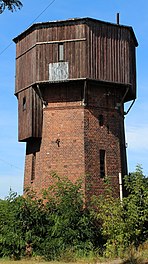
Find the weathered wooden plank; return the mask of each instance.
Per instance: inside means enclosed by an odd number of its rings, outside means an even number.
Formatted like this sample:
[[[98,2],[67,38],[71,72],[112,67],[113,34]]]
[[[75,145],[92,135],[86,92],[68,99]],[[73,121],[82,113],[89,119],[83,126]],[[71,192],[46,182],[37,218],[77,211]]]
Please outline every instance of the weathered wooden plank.
[[[22,35],[17,42],[16,79],[16,94],[25,87],[37,82],[48,81],[49,77],[49,63],[58,63],[58,44],[63,42],[64,48],[64,61],[69,63],[69,79],[84,78],[88,78],[105,81],[122,83],[126,85],[130,83],[133,87],[133,93],[135,94],[136,73],[135,70],[135,40],[132,33],[128,27],[120,26],[89,19],[79,21],[75,20],[63,23],[64,22],[40,24],[35,29],[26,34]]]
[[[39,96],[31,86],[30,88],[23,91],[18,94],[18,121],[19,126],[18,131],[18,137],[19,141],[25,141],[32,138],[41,138],[42,134],[42,104],[41,100]]]

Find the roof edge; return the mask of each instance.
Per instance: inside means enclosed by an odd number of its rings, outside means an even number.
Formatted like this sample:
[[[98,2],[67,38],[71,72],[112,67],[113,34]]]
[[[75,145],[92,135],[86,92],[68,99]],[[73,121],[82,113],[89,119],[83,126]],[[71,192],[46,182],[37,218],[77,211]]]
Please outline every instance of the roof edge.
[[[34,30],[41,27],[44,27],[50,24],[51,26],[57,24],[57,26],[62,24],[66,25],[67,24],[81,23],[86,24],[92,21],[92,22],[105,24],[107,25],[118,26],[116,27],[126,28],[130,30],[133,36],[133,37],[135,44],[136,48],[138,46],[138,42],[133,29],[131,26],[128,26],[115,23],[108,22],[93,18],[87,17],[83,17],[85,18],[72,18],[65,20],[58,20],[43,22],[39,22],[35,23],[30,26],[16,37],[12,40],[16,43],[24,36],[28,34]]]

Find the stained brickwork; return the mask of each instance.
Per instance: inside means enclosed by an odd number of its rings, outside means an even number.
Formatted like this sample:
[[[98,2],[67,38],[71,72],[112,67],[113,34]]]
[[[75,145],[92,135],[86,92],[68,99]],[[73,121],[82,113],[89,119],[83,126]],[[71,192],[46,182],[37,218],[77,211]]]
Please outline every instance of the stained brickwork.
[[[52,182],[52,177],[50,176],[52,172],[56,172],[60,175],[68,175],[73,182],[81,176],[85,174],[84,147],[84,108],[80,100],[81,96],[80,89],[75,90],[75,95],[80,101],[73,101],[76,99],[72,97],[73,91],[70,97],[74,100],[71,102],[65,102],[65,97],[67,93],[66,89],[58,88],[56,92],[50,91],[49,94],[47,89],[45,92],[45,97],[48,102],[48,106],[43,109],[43,118],[42,139],[39,151],[36,152],[35,171],[35,178],[31,183],[31,176],[32,158],[34,151],[31,153],[27,153],[26,157],[25,174],[25,187],[32,185],[35,190],[39,191],[44,188],[47,188]],[[27,143],[31,150],[33,147],[34,141]],[[52,98],[49,96],[53,94]]]
[[[124,129],[123,106],[117,107],[122,98],[120,93],[113,87],[109,89],[105,87],[99,87],[91,83],[86,87],[85,96],[85,104],[83,99],[84,93],[84,88],[85,84],[81,83],[70,87],[65,85],[59,86],[49,90],[47,86],[44,89],[44,98],[48,104],[43,110],[43,117],[42,138],[41,142],[37,140],[33,140],[27,143],[27,148],[25,170],[25,187],[32,186],[38,193],[43,189],[51,185],[53,181],[52,172],[57,172],[59,176],[68,176],[73,182],[81,176],[85,176],[83,186],[88,197],[93,194],[100,194],[104,188],[104,178],[100,174],[100,149],[105,151],[105,176],[108,176],[115,191],[115,195],[119,197],[119,172],[126,174],[126,159],[122,160],[122,155],[126,157],[125,148]],[[102,122],[98,119],[102,116]]]
[[[16,85],[15,94],[18,98],[19,110],[19,141],[27,141],[25,167],[24,188],[31,187],[39,194],[44,188],[48,188],[54,181],[51,173],[55,172],[60,176],[67,176],[71,181],[75,182],[79,177],[83,177],[83,188],[88,199],[94,194],[98,195],[104,191],[104,186],[106,177],[108,178],[114,191],[114,196],[119,196],[119,174],[123,177],[127,172],[126,151],[124,129],[124,103],[136,99],[136,66],[135,49],[138,45],[133,29],[130,27],[105,22],[89,18],[83,18],[81,19],[71,19],[64,21],[58,21],[43,23],[38,23],[33,25],[14,39],[16,46]]]
[[[91,184],[91,188],[89,191],[90,194],[97,194],[101,193],[104,189],[104,177],[101,177],[100,170],[100,150],[104,150],[105,154],[105,176],[107,176],[111,183],[114,189],[114,194],[119,197],[119,172],[123,175],[127,174],[127,169],[126,158],[123,161],[122,156],[126,157],[124,129],[123,105],[118,109],[116,109],[117,104],[121,101],[121,94],[116,91],[112,86],[110,90],[102,87],[89,87],[88,106],[85,110],[85,127],[84,131],[85,137],[85,166],[86,173],[90,175],[88,184]],[[99,118],[102,115],[103,121],[101,124]],[[93,93],[95,95],[93,98]]]

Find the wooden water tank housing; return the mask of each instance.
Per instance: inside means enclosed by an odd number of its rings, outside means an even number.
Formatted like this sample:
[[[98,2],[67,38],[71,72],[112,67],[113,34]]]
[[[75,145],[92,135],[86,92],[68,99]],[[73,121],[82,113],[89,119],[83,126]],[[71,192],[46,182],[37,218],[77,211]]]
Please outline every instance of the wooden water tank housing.
[[[73,80],[94,80],[98,82],[98,90],[101,83],[106,84],[111,86],[116,85],[118,89],[122,90],[123,96],[125,92],[124,101],[129,101],[136,98],[136,72],[135,49],[138,45],[135,35],[131,27],[119,25],[88,18],[80,18],[62,21],[58,21],[34,24],[29,28],[14,39],[16,46],[16,82],[15,93],[19,101],[19,141],[26,141],[31,138],[37,138],[42,136],[41,126],[42,126],[42,98],[40,93],[36,93],[34,88],[38,85],[42,88],[42,84],[48,84],[49,90],[53,83]],[[28,111],[23,110],[29,104]],[[24,121],[26,124],[24,130]],[[32,105],[36,102],[36,106]],[[62,54],[60,56],[60,49]]]

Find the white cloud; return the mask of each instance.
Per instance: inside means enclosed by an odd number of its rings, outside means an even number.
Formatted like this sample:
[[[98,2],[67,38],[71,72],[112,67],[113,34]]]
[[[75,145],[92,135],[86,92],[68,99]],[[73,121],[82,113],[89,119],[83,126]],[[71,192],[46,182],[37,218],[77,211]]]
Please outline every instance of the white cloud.
[[[148,125],[144,125],[139,127],[137,126],[133,126],[129,127],[128,125],[126,135],[128,146],[129,149],[139,151],[148,151]]]

